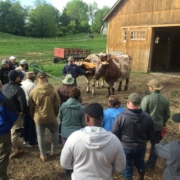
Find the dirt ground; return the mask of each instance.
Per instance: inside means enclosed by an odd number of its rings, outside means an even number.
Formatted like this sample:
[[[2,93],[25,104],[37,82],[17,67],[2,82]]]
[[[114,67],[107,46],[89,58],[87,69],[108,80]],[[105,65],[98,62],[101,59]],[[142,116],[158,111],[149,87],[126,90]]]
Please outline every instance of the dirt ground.
[[[15,159],[10,160],[10,163],[8,169],[8,175],[15,180],[55,180],[59,179],[64,180],[70,180],[70,178],[63,174],[63,170],[59,164],[59,156],[51,158],[49,155],[50,151],[50,135],[48,131],[46,133],[47,157],[49,161],[42,163],[39,158],[39,152],[38,147],[29,148],[24,146],[25,153],[22,157]],[[129,87],[128,91],[115,92],[116,95],[120,97],[122,104],[122,106],[126,108],[126,102],[129,94],[133,92],[139,93],[143,97],[148,93],[148,89],[147,84],[150,79],[156,78],[162,82],[164,88],[161,92],[170,100],[171,114],[179,111],[180,107],[180,78],[175,77],[166,75],[157,75],[147,74],[131,73]],[[107,92],[107,88],[96,89],[96,95],[94,96],[85,93],[85,81],[84,77],[80,77],[77,81],[78,81],[78,87],[82,90],[83,104],[86,105],[92,102],[97,102],[103,105],[104,108],[107,108],[107,97],[106,99]],[[159,158],[157,162],[156,166],[154,170],[150,172],[146,172],[145,180],[162,180],[162,173],[164,165],[165,164],[163,160]],[[178,126],[173,122],[170,119],[167,124],[167,133],[162,142],[168,142],[174,140],[180,139],[180,134],[176,131],[178,131]],[[121,180],[121,176],[113,176],[113,180]],[[147,149],[146,158],[148,157],[150,145],[148,142]],[[60,145],[58,150],[60,155],[62,145]],[[136,179],[136,176],[133,177]]]

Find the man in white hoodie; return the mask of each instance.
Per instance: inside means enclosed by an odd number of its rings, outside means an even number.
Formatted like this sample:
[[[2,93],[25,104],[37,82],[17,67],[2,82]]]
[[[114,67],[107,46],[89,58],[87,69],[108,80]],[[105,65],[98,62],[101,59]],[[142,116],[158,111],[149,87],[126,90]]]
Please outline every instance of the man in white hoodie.
[[[105,129],[101,128],[101,124],[103,116],[103,109],[101,105],[97,103],[92,103],[87,106],[85,110],[85,117],[86,127],[71,134],[66,142],[61,154],[60,161],[61,166],[66,169],[73,170],[72,177],[71,175],[72,180],[85,180],[83,179],[90,180],[111,180],[112,173],[118,173],[122,172],[125,168],[126,162],[125,154],[124,154],[122,145],[118,138],[110,132],[107,132]]]

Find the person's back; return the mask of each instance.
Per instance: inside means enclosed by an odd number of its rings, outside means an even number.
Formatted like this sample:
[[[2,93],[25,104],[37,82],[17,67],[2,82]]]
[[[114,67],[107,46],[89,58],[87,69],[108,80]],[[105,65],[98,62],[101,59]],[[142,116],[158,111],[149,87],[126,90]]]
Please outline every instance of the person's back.
[[[56,118],[57,117],[60,105],[60,101],[59,97],[57,93],[51,84],[48,83],[47,73],[43,72],[39,72],[37,75],[38,85],[30,92],[29,103],[30,114],[33,119],[34,119],[36,128],[37,137],[39,150],[40,150],[40,158],[43,162],[47,160],[46,154],[45,139],[45,133],[46,127],[50,132],[52,137],[51,142],[51,149],[50,156],[52,156],[56,155],[58,143],[58,124]]]
[[[121,140],[124,150],[126,157],[126,167],[124,171],[123,172],[123,178],[128,180],[133,178],[133,167],[135,166],[137,169],[136,173],[139,180],[144,180],[145,170],[145,161],[144,161],[146,150],[146,145],[148,140],[152,140],[154,136],[154,127],[153,122],[150,116],[150,115],[145,112],[144,113],[140,107],[141,102],[141,98],[139,94],[135,93],[133,93],[128,96],[127,107],[128,109],[124,112],[117,116],[114,122],[112,132]]]
[[[145,148],[147,142],[154,133],[153,128],[152,129],[153,123],[151,117],[145,112],[144,112],[140,109],[136,111],[138,113],[135,113],[132,111],[128,109],[127,110],[116,117],[116,122],[114,123],[118,124],[117,128],[120,127],[121,133],[121,137],[119,137],[122,143],[124,148],[132,149],[136,149]],[[116,134],[116,130],[114,125],[113,132],[114,133]]]
[[[30,96],[30,102],[32,102],[32,107],[30,104],[30,112],[35,121],[39,123],[48,123],[54,121],[54,120],[58,114],[59,108],[59,104],[56,103],[59,103],[59,96],[57,99],[57,94],[56,94],[52,85],[47,82],[45,83],[38,83],[36,87],[31,91]],[[33,105],[34,103],[34,107]]]
[[[15,107],[18,113],[19,112],[23,112],[21,113],[26,114],[27,108],[27,103],[25,98],[25,94],[22,88],[20,86],[22,85],[18,82],[12,81],[10,79],[10,82],[4,85],[3,84],[2,91],[2,92],[6,97],[10,99],[15,106]]]
[[[120,173],[124,168],[125,162],[125,158],[122,146],[117,138],[110,132],[108,132],[102,128],[93,126],[95,127],[86,127],[80,130],[75,132],[70,136],[66,142],[68,146],[65,146],[61,155],[61,164],[65,164],[72,160],[71,159],[73,156],[73,169],[72,180],[85,180],[83,179],[90,180],[111,180],[112,178],[111,176],[113,172]],[[67,156],[66,152],[70,151],[68,150],[73,151],[72,156]],[[71,166],[66,166],[65,169],[71,169]]]
[[[74,86],[73,83],[74,85],[74,79],[71,74],[67,74],[64,80],[62,80],[63,85],[58,88],[57,91],[61,101],[61,105],[62,104],[68,100],[69,99],[69,95],[71,91]]]
[[[64,147],[61,154],[60,162],[63,167],[67,169],[73,169],[72,180],[85,180],[83,179],[90,180],[111,180],[112,173],[118,173],[122,172],[125,167],[126,161],[125,157],[121,143],[116,136],[111,133],[100,127],[103,116],[103,110],[102,106],[97,103],[92,103],[86,107],[85,111],[85,115],[86,127],[82,129],[71,134],[69,138],[68,138]]]
[[[180,178],[180,160],[179,162],[180,156],[180,141],[178,140],[167,143],[159,143],[155,145],[155,154],[160,157],[164,160],[166,164],[163,170],[163,180],[179,180]],[[174,122],[180,123],[180,115],[179,113],[175,113],[172,118]],[[178,125],[179,127],[179,124]]]
[[[114,121],[118,114],[122,113],[123,111],[124,113],[124,108],[123,108],[119,105],[121,105],[121,103],[118,97],[113,95],[111,95],[108,99],[108,108],[104,110],[103,121],[102,119],[102,124],[101,126],[108,131],[111,131],[112,129],[112,128]]]
[[[84,119],[84,106],[79,102],[75,99],[74,98],[70,98],[64,103],[63,103],[60,109],[60,118],[62,125],[61,130],[61,134],[63,137],[67,137],[73,132],[76,130],[80,130],[79,129],[84,127],[85,126]]]
[[[150,154],[148,159],[146,162],[146,168],[150,170],[152,170],[155,166],[157,160],[157,156],[154,152],[154,148],[155,144],[159,143],[162,138],[162,131],[163,127],[168,120],[170,116],[170,111],[169,102],[167,98],[160,94],[160,90],[164,88],[163,87],[160,82],[156,79],[152,79],[154,80],[150,80],[148,84],[147,84],[149,87],[150,94],[144,97],[142,101],[141,106],[142,110],[146,112],[151,116],[154,123],[154,127],[155,131],[154,137],[151,141],[151,145]]]
[[[144,97],[141,106],[141,108],[151,116],[154,122],[155,129],[156,131],[161,130],[164,124],[164,119],[168,119],[170,117],[164,117],[165,115],[166,110],[169,108],[169,103],[168,99],[161,94],[160,91],[156,90],[155,90],[148,95]]]

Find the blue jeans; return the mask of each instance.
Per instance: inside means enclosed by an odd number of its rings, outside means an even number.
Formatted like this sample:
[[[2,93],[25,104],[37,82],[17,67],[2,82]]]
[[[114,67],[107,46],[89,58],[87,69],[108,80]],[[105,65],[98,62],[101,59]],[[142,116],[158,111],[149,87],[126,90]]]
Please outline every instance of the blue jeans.
[[[134,166],[139,170],[140,170],[144,171],[145,169],[145,164],[144,157],[145,159],[146,148],[140,149],[125,149],[124,147],[124,151],[126,158],[126,167],[124,171],[123,172],[123,177],[126,178],[132,178],[133,176],[133,166]]]
[[[26,115],[23,118],[23,127],[24,125],[23,133],[24,141],[29,142],[30,145],[36,145],[37,143],[37,138],[35,126],[35,122],[34,121],[30,115],[29,110]]]
[[[40,155],[45,156],[46,156],[45,141],[45,130],[46,128],[49,129],[50,132],[52,137],[51,140],[51,152],[53,152],[57,150],[58,144],[58,133],[59,135],[58,130],[58,124],[57,120],[54,120],[53,122],[42,124],[37,123],[37,122],[35,123],[36,127],[37,136],[38,140],[38,146],[40,151]]]

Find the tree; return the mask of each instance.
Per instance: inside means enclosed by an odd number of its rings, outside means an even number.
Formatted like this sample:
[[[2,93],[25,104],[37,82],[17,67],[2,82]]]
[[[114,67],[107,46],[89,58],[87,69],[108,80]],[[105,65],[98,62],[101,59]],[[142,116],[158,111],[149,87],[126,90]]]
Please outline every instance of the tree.
[[[90,3],[88,6],[88,13],[91,26],[94,22],[95,14],[98,10],[98,6],[96,2],[92,2],[94,3]]]
[[[88,11],[88,7],[87,3],[86,3],[81,0],[73,0],[69,2],[68,2],[66,6],[67,12],[66,10],[67,17],[68,15],[70,19],[74,21],[76,25],[73,29],[73,32],[71,28],[70,31],[71,32],[76,33],[87,32],[89,31],[89,27],[88,20],[89,22]]]
[[[15,1],[5,0],[7,1],[0,1],[0,31],[17,35],[24,35],[25,33],[25,27],[27,15],[27,9],[22,7],[20,3]]]
[[[73,1],[68,2],[66,6],[67,11],[66,12],[67,14],[70,18],[78,20],[79,22],[83,21],[87,21],[89,20],[87,12],[88,12],[88,5],[84,2],[81,0],[71,0]]]
[[[59,20],[60,28],[59,29],[60,33],[58,34],[63,35],[64,35],[69,32],[68,25],[69,25],[71,20],[69,16],[67,16],[66,11],[67,11],[66,8],[64,8],[62,14],[61,12]]]
[[[29,35],[39,37],[52,37],[57,35],[58,19],[58,12],[56,8],[51,5],[47,3],[43,0],[37,0],[35,3],[37,6],[33,9],[30,12],[28,22]]]
[[[101,26],[102,26],[104,22],[103,23],[103,19],[108,12],[110,8],[106,6],[102,7],[104,8],[98,10],[95,14],[94,22],[91,27],[91,31],[96,33],[100,33]]]

